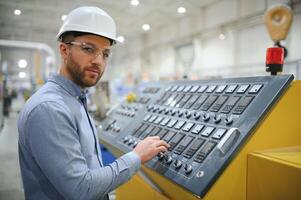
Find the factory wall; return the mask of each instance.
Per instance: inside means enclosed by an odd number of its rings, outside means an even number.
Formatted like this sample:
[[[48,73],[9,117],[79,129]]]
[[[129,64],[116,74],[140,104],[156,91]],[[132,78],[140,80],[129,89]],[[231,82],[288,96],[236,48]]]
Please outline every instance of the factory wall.
[[[252,1],[244,0],[224,0],[226,1],[217,2],[201,9],[198,15],[182,17],[176,22],[172,22],[167,26],[154,29],[138,38],[130,38],[120,45],[114,54],[114,59],[110,64],[110,68],[105,75],[105,79],[113,79],[118,77],[130,83],[134,83],[141,79],[148,80],[180,79],[184,76],[193,79],[218,77],[241,76],[262,75],[266,74],[264,65],[266,48],[273,46],[273,42],[270,38],[266,29],[263,18],[264,13],[267,8],[277,3],[287,3],[287,1],[267,0],[269,1],[257,0]],[[289,34],[284,44],[287,48],[289,53],[286,59],[285,73],[292,73],[298,76],[297,64],[301,59],[300,35],[301,33],[301,7],[294,7],[294,20]]]

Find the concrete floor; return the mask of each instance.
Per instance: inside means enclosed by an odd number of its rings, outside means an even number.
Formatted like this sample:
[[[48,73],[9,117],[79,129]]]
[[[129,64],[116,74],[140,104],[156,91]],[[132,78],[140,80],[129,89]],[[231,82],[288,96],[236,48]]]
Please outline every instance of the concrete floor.
[[[0,200],[24,200],[24,195],[21,177],[18,159],[18,137],[17,128],[16,124],[18,116],[16,112],[12,112],[9,117],[5,118],[4,126],[0,134]]]

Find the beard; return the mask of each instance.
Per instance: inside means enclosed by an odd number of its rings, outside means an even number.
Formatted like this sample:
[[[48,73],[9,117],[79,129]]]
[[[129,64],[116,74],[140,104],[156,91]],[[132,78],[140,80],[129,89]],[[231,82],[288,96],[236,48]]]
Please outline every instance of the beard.
[[[102,77],[103,71],[101,71],[99,66],[94,64],[90,64],[92,65],[82,67],[80,64],[73,59],[72,55],[71,53],[69,57],[67,60],[66,64],[66,68],[73,82],[74,82],[78,85],[83,88],[91,87],[97,84],[97,83],[100,79]]]

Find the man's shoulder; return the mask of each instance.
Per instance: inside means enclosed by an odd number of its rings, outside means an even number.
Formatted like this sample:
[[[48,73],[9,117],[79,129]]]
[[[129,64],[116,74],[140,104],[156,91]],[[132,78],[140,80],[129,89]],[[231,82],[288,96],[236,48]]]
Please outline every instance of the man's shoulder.
[[[50,82],[48,82],[44,85],[31,96],[25,104],[23,109],[22,112],[24,112],[28,114],[36,108],[39,107],[43,106],[44,108],[51,109],[55,108],[68,109],[74,102],[75,98],[71,96],[71,95],[58,85],[54,84]]]

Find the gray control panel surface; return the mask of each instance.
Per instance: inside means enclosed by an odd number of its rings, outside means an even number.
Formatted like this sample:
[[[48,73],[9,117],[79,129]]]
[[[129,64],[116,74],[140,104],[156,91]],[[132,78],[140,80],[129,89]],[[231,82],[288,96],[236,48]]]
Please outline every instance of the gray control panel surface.
[[[155,82],[142,85],[137,88],[138,100],[132,104],[124,102],[114,109],[102,123],[103,128],[100,132],[100,138],[125,153],[130,151],[142,140],[148,136],[157,135],[171,145],[169,152],[161,153],[146,164],[146,166],[185,188],[198,196],[203,197],[212,185],[242,147],[247,138],[251,136],[254,128],[285,90],[293,79],[292,75],[278,76],[237,78],[214,80],[194,81]]]

